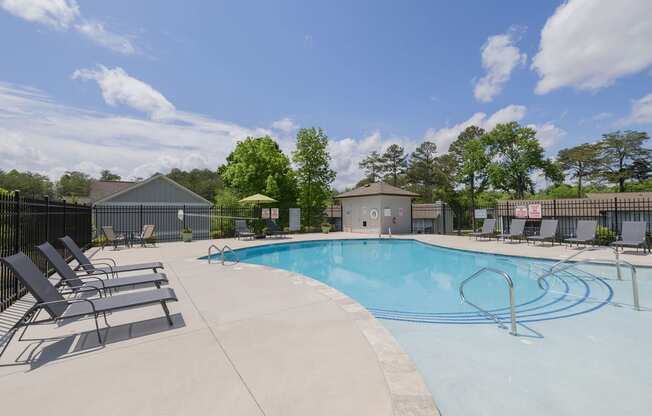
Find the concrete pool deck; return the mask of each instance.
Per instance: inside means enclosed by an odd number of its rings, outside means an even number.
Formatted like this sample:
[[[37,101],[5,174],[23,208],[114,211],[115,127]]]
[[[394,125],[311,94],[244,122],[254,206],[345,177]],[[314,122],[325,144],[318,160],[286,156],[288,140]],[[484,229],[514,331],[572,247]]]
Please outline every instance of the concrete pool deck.
[[[107,341],[104,347],[98,346],[92,318],[63,324],[30,327],[24,341],[15,337],[0,360],[0,388],[3,412],[26,414],[68,414],[71,408],[84,403],[84,410],[99,415],[199,414],[238,415],[437,415],[438,411],[419,372],[388,331],[355,301],[322,283],[290,272],[246,264],[222,265],[199,260],[211,243],[228,244],[235,248],[258,243],[232,240],[206,240],[189,243],[164,243],[155,248],[106,249],[96,256],[113,258],[123,264],[162,260],[168,278],[180,301],[169,304],[175,325],[169,328],[159,306],[116,312],[107,317],[112,328],[106,330],[100,318],[100,326]],[[29,307],[31,299],[28,295],[0,316],[0,334],[4,335],[9,322]]]
[[[109,339],[104,347],[97,346],[92,320],[82,320],[58,326],[50,325],[30,328],[25,341],[14,339],[0,362],[0,388],[3,410],[31,414],[67,414],[72,406],[88,399],[84,409],[99,415],[114,414],[342,415],[434,415],[439,413],[422,377],[411,360],[415,359],[437,401],[450,399],[462,404],[471,396],[491,393],[487,385],[498,380],[477,378],[473,373],[482,362],[478,356],[462,372],[455,357],[473,355],[462,340],[480,334],[483,344],[494,347],[484,352],[515,349],[510,337],[493,337],[498,331],[491,325],[482,326],[479,332],[453,326],[423,326],[377,321],[354,300],[315,280],[285,271],[247,264],[221,265],[198,260],[213,243],[235,248],[298,241],[332,239],[375,238],[371,235],[335,233],[296,235],[286,239],[242,241],[231,239],[161,244],[156,248],[106,249],[97,256],[114,258],[122,264],[160,260],[180,301],[170,305],[175,325],[169,328],[159,306],[119,312],[109,316],[110,329],[102,331]],[[561,259],[576,252],[575,248],[539,246],[478,241],[456,236],[416,235],[395,236],[453,248],[511,255]],[[30,305],[28,296],[0,316],[0,336],[8,321]],[[652,256],[628,251],[621,258],[641,266],[652,266]],[[446,353],[440,339],[453,339],[455,354]],[[609,259],[614,255],[606,249],[587,256]],[[523,352],[523,368],[532,372],[530,356]],[[411,341],[401,349],[392,334]],[[577,320],[573,332],[588,323]],[[62,395],[62,388],[74,392]],[[467,379],[473,383],[459,385]]]

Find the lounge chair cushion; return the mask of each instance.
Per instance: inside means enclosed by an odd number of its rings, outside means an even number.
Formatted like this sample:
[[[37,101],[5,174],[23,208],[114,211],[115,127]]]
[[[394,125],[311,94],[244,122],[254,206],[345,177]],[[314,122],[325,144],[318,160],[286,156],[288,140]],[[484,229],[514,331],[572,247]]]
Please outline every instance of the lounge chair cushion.
[[[164,265],[160,262],[153,262],[149,263],[144,263],[128,265],[123,265],[108,267],[96,267],[91,274],[101,274],[114,272],[115,273],[134,271],[146,270],[151,269],[162,269]]]
[[[104,289],[105,288],[110,289],[143,284],[150,284],[154,283],[165,284],[169,282],[165,274],[161,273],[153,273],[151,274],[139,275],[122,277],[114,279],[102,279]],[[100,284],[90,279],[84,280],[85,284],[95,287],[99,287]]]

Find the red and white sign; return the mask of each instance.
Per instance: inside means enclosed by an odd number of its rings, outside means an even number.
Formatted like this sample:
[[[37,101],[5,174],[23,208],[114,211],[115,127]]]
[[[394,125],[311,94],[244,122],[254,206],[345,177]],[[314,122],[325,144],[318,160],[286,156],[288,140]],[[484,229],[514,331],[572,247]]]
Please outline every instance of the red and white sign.
[[[542,209],[541,204],[529,204],[528,207],[528,214],[529,218],[534,219],[541,219],[542,217]]]
[[[268,208],[262,208],[261,211],[261,218],[264,219],[269,219],[270,217],[270,209]]]
[[[398,213],[399,217],[402,217],[404,214],[404,209],[403,207],[399,207],[398,209]]]
[[[520,205],[515,207],[514,212],[514,216],[517,218],[527,218],[528,216],[528,207],[525,205]]]
[[[278,219],[279,217],[279,208],[271,208],[271,218],[274,219]]]

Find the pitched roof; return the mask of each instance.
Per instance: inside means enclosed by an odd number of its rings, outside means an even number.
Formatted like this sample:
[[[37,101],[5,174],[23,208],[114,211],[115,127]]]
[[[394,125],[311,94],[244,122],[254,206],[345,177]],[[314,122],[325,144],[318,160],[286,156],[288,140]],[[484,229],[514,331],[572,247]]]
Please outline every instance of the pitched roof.
[[[121,195],[143,186],[153,181],[158,180],[163,180],[192,195],[207,204],[212,205],[212,203],[189,189],[181,185],[173,180],[162,174],[156,174],[146,180],[134,183],[116,192],[106,196],[94,202],[95,203],[101,203],[111,199],[119,195]]]
[[[131,187],[135,184],[135,182],[127,181],[113,181],[93,180],[90,185],[90,190],[88,198],[90,202],[95,202],[105,198],[111,195]]]
[[[420,195],[382,182],[377,182],[361,186],[353,190],[342,193],[336,196],[335,198],[344,198],[377,195],[390,195],[412,197],[417,197]]]

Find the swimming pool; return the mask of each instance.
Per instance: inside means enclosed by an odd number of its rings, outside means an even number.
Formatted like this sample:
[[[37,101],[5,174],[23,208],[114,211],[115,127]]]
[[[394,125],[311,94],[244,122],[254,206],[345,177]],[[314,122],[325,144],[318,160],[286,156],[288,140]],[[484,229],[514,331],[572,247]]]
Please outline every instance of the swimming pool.
[[[274,244],[237,250],[242,262],[279,268],[309,276],[337,289],[353,298],[381,319],[438,324],[481,324],[494,323],[489,317],[468,304],[460,301],[459,286],[464,279],[483,267],[491,267],[505,271],[514,281],[518,321],[523,323],[574,316],[598,309],[612,300],[613,290],[607,281],[595,274],[579,278],[568,273],[547,279],[539,286],[537,279],[545,266],[550,266],[553,262],[518,257],[471,252],[438,247],[413,240],[389,239],[356,239]],[[489,274],[469,283],[465,288],[466,299],[508,321],[508,290],[504,281],[497,276]]]

